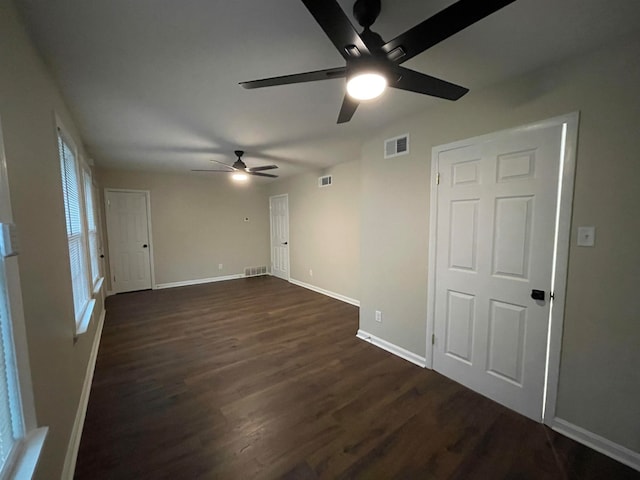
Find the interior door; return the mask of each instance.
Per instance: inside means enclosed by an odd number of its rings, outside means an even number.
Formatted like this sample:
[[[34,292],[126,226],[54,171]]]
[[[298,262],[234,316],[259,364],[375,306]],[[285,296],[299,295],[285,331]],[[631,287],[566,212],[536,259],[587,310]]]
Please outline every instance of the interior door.
[[[289,281],[289,223],[288,196],[287,194],[270,197],[270,214],[271,236],[271,271],[272,275]]]
[[[112,290],[116,293],[148,289],[152,289],[151,270],[151,260],[149,240],[149,211],[147,192],[142,192],[105,190],[108,240]]]
[[[563,130],[561,125],[547,126],[497,134],[490,141],[439,151],[438,162],[435,309],[433,364],[435,370],[537,421],[541,422],[550,309],[550,291],[552,279],[558,184]],[[544,299],[531,298],[543,295],[532,290],[544,292]]]

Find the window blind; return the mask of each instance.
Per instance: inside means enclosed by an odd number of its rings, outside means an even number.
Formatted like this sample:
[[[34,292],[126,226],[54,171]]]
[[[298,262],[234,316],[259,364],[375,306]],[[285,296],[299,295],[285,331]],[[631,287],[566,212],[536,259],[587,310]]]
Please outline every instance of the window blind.
[[[83,235],[83,229],[81,199],[81,187],[78,176],[79,171],[74,152],[59,131],[58,135],[59,153],[61,164],[61,169],[66,225],[68,240],[73,295],[76,325],[80,320],[89,301],[89,286],[86,261],[85,245]]]
[[[7,299],[6,281],[3,257],[0,253],[0,472],[7,463],[15,449],[19,440],[23,435],[23,425],[20,404],[20,396],[17,382],[12,330],[9,313],[9,307]],[[0,244],[3,239],[0,235]]]
[[[89,250],[91,278],[91,285],[94,286],[100,276],[99,267],[99,250],[97,228],[96,204],[94,201],[94,191],[90,172],[84,169],[84,183],[85,205],[87,221],[87,230]]]

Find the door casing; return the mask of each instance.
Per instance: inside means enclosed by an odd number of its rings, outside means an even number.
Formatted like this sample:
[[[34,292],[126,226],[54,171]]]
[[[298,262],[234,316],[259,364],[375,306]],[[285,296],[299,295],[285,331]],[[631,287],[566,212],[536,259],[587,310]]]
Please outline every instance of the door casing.
[[[575,112],[522,126],[433,147],[431,165],[431,179],[429,237],[426,348],[426,368],[433,369],[433,353],[432,336],[435,330],[435,317],[436,251],[438,203],[438,192],[435,184],[439,171],[438,160],[440,152],[493,140],[499,136],[552,126],[563,125],[563,140],[561,150],[560,176],[555,229],[555,258],[552,279],[552,289],[554,296],[550,317],[545,378],[545,387],[543,397],[543,423],[550,424],[555,417],[559,374],[568,267],[571,226],[579,118],[579,112]]]

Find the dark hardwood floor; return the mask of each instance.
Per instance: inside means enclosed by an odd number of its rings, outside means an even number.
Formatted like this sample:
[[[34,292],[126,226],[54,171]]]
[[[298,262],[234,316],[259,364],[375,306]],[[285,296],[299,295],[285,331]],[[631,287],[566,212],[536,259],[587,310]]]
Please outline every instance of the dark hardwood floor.
[[[189,287],[118,295],[107,299],[107,313],[76,470],[75,479],[314,479],[318,478],[407,479],[638,479],[640,474],[614,461],[517,414],[429,370],[422,369],[356,338],[359,309],[268,276]]]

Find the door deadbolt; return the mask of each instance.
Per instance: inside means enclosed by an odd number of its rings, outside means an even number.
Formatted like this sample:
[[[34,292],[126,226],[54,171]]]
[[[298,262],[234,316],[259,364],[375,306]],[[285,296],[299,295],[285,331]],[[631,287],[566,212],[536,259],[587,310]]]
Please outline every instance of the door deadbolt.
[[[531,292],[531,298],[535,300],[539,300],[544,301],[545,299],[545,291],[533,289]]]

